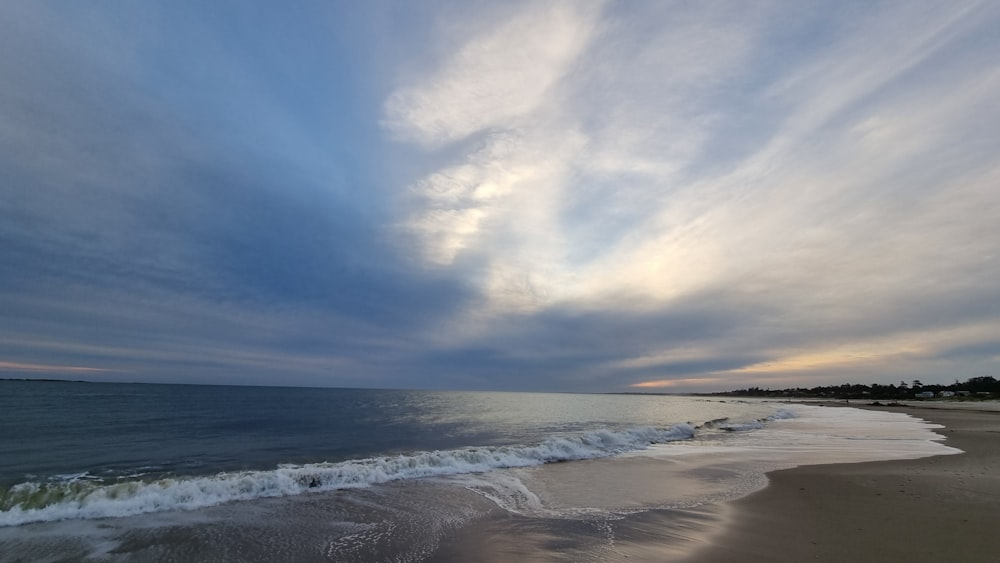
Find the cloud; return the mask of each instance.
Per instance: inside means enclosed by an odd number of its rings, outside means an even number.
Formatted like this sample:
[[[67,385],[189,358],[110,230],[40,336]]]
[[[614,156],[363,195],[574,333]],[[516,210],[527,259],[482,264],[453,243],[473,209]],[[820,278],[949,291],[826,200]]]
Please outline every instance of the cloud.
[[[375,7],[304,4],[299,11],[220,12],[182,5],[55,9],[24,3],[0,8],[0,222],[0,360],[6,364],[106,368],[101,377],[153,380],[600,391],[659,386],[676,390],[861,378],[964,377],[997,368],[993,337],[1000,312],[998,241],[1000,125],[997,8],[990,3],[752,4],[521,2],[450,5],[447,1],[398,12]]]
[[[467,294],[459,281],[406,271],[396,248],[382,235],[380,181],[362,174],[368,164],[353,159],[367,132],[355,128],[351,144],[320,138],[301,122],[324,122],[319,114],[289,115],[313,109],[299,98],[293,106],[283,105],[272,66],[240,56],[248,37],[217,32],[211,17],[191,19],[184,9],[159,11],[149,7],[110,13],[97,10],[77,18],[39,6],[4,12],[0,67],[11,80],[0,88],[0,232],[4,252],[0,256],[0,360],[19,365],[87,366],[102,378],[197,382],[319,384],[390,386],[371,365],[408,350],[416,339],[409,332],[460,305]],[[291,52],[295,43],[265,24],[278,50]],[[298,76],[307,57],[281,63],[284,76]],[[161,43],[160,26],[173,28],[177,37]],[[325,93],[332,85],[315,78],[309,88]],[[158,29],[140,33],[152,20]]]
[[[59,374],[84,373],[87,374],[100,373],[110,371],[106,369],[78,366],[71,366],[40,364],[21,363],[4,361],[0,363],[0,371],[29,372],[35,372]]]
[[[681,186],[675,184],[675,173],[698,151],[709,110],[692,101],[719,88],[718,73],[734,68],[742,56],[735,55],[751,34],[729,20],[724,27],[705,32],[677,27],[664,31],[642,29],[633,39],[635,16],[630,21],[603,21],[594,35],[602,40],[578,52],[573,74],[555,70],[547,84],[545,103],[511,106],[503,118],[484,123],[477,118],[462,119],[461,138],[476,132],[485,135],[465,157],[414,183],[415,211],[403,230],[416,234],[428,262],[451,265],[464,254],[487,262],[480,277],[495,308],[522,310],[543,305],[547,300],[590,299],[597,293],[620,291],[629,281],[611,282],[612,288],[592,287],[610,283],[605,272],[616,268],[608,263],[618,259],[617,245],[630,247],[629,268],[652,268],[652,279],[660,269],[677,270],[674,262],[658,265],[644,262],[650,251],[634,251],[637,233]],[[431,75],[425,82],[389,96],[392,101],[412,89],[431,89],[443,97],[437,108],[464,107],[465,99],[448,89],[437,90],[439,72]],[[476,68],[498,65],[513,72],[553,70],[534,61],[511,62],[491,51]],[[535,99],[534,80],[509,80],[507,86],[529,91],[515,95]],[[514,18],[547,21],[548,11]],[[681,253],[669,259],[685,262],[688,272],[693,261]],[[594,225],[592,209],[610,208],[615,214],[598,214]],[[648,235],[641,235],[643,243],[668,246]],[[469,75],[472,83],[490,75],[488,71]],[[560,35],[533,27],[546,40]],[[686,288],[695,288],[701,279],[693,275]],[[609,224],[617,217],[634,220],[626,224]],[[705,15],[712,20],[723,19],[720,12]],[[415,119],[408,122],[419,129],[424,121]],[[471,82],[458,89],[476,91]],[[444,70],[460,63],[445,61]],[[488,39],[472,39],[470,46]],[[514,34],[517,43],[529,42]],[[608,84],[618,85],[609,93]]]
[[[389,96],[385,106],[385,126],[402,139],[411,140],[431,148],[465,138],[479,131],[510,128],[544,104],[550,103],[548,96],[561,78],[570,70],[592,35],[599,3],[552,2],[527,6],[498,26],[460,45],[442,66],[419,84],[401,88]]]
[[[468,121],[451,140],[485,135],[467,155],[412,184],[417,196],[409,226],[428,263],[465,273],[477,283],[484,300],[456,318],[447,338],[480,342],[496,336],[505,316],[542,315],[551,310],[616,311],[628,319],[653,310],[667,316],[709,294],[724,295],[735,325],[753,333],[637,343],[605,358],[608,381],[637,376],[637,367],[684,375],[706,373],[700,384],[751,374],[817,373],[834,379],[838,370],[881,369],[893,361],[919,357],[929,364],[943,349],[935,335],[977,325],[977,314],[959,303],[983,303],[997,298],[984,273],[997,269],[990,257],[998,240],[987,232],[998,210],[994,190],[996,141],[980,124],[998,121],[991,97],[998,89],[995,63],[967,53],[967,38],[984,32],[982,6],[971,4],[956,8],[879,6],[861,22],[851,10],[826,15],[811,7],[777,15],[766,8],[729,18],[709,7],[687,12],[654,29],[641,18],[653,9],[606,10],[590,45],[578,55],[576,70],[547,85],[549,104],[533,104],[529,120]],[[784,42],[811,25],[824,31],[815,38],[796,37],[795,53]],[[582,322],[573,332],[582,343],[593,330]],[[873,337],[882,351],[857,343],[857,337]],[[721,370],[707,367],[724,359],[743,358]],[[426,149],[435,144],[411,137]]]

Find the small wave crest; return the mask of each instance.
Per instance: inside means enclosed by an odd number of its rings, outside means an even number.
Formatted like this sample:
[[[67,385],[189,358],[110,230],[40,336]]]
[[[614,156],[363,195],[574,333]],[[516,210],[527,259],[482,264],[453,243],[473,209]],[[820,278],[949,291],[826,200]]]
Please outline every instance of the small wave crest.
[[[720,419],[722,423],[715,424],[714,427],[731,432],[736,432],[761,429],[768,423],[777,420],[787,419],[796,417],[795,413],[786,409],[778,409],[774,414],[750,422],[742,423],[726,423],[726,419]],[[710,421],[713,422],[720,422],[718,421]]]
[[[212,476],[167,478],[151,481],[135,480],[111,484],[82,479],[73,479],[55,483],[28,482],[15,485],[0,493],[0,527],[46,521],[118,517],[172,510],[192,510],[234,501],[295,495],[307,492],[358,488],[404,479],[485,472],[495,469],[523,467],[548,463],[605,457],[645,448],[653,444],[693,438],[695,430],[690,424],[680,424],[666,429],[639,427],[618,431],[605,429],[569,436],[553,436],[536,445],[524,446],[475,447],[327,463],[283,465],[271,470],[220,473]]]

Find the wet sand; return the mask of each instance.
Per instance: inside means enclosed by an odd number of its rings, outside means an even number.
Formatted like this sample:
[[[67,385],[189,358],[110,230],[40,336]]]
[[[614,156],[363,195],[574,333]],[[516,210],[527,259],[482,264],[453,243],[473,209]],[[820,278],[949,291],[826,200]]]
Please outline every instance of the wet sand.
[[[1000,561],[1000,547],[995,537],[1000,516],[1000,412],[990,412],[888,407],[882,409],[903,412],[946,427],[936,431],[947,437],[945,444],[963,450],[965,454],[929,457],[915,460],[808,466],[769,473],[769,486],[744,498],[721,505],[724,521],[720,532],[703,539],[687,560],[693,563],[740,561],[745,562],[810,561],[833,562],[851,561],[968,562]]]

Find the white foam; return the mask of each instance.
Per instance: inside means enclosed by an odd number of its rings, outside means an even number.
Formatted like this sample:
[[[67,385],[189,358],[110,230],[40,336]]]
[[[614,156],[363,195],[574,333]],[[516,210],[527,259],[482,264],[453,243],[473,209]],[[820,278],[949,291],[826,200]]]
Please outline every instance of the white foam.
[[[706,426],[696,440],[657,445],[590,463],[552,465],[514,470],[518,482],[499,481],[488,474],[481,477],[490,485],[473,488],[503,508],[518,513],[548,517],[608,517],[629,512],[661,508],[687,508],[738,498],[766,486],[768,472],[805,465],[919,458],[961,452],[939,443],[944,438],[933,431],[937,426],[900,413],[808,406],[792,406],[772,416],[748,424],[733,424],[719,419]]]
[[[32,522],[115,517],[179,510],[191,510],[236,501],[362,487],[399,480],[429,477],[447,477],[514,512],[575,517],[592,510],[617,506],[602,495],[599,502],[562,502],[566,487],[555,487],[549,473],[586,491],[601,483],[617,491],[628,489],[619,480],[631,457],[673,460],[656,468],[667,487],[656,496],[639,490],[629,505],[678,506],[743,494],[765,480],[745,480],[772,470],[799,465],[915,458],[960,452],[939,443],[944,438],[932,431],[938,427],[901,413],[785,404],[775,414],[746,423],[717,419],[703,425],[697,441],[684,441],[694,436],[696,430],[686,423],[665,429],[641,427],[618,431],[600,430],[581,434],[554,436],[536,445],[468,448],[305,465],[282,465],[270,470],[220,473],[216,475],[140,481],[96,482],[87,474],[62,475],[58,481],[21,483],[0,496],[0,526],[14,526]],[[698,468],[725,469],[725,479],[709,471],[718,486],[677,499],[670,488],[694,489],[683,484],[705,472]],[[625,458],[588,464],[544,465],[555,462],[613,457]],[[546,498],[534,489],[540,481],[546,481]],[[578,473],[587,478],[567,479]],[[636,486],[646,486],[640,478]]]
[[[795,418],[797,415],[789,409],[781,408],[772,415],[748,422],[744,423],[729,423],[727,418],[713,426],[728,431],[743,431],[763,429],[767,423],[784,419]]]
[[[903,413],[835,407],[800,405],[789,405],[777,414],[770,424],[763,425],[754,432],[741,433],[712,445],[741,456],[767,462],[768,469],[827,463],[847,463],[915,458],[961,453],[961,451],[941,444],[944,437],[932,431],[942,426],[923,421]],[[703,443],[693,447],[651,448],[636,454],[648,457],[668,457],[712,452]]]
[[[362,487],[404,479],[485,472],[494,469],[524,467],[554,462],[600,458],[646,448],[653,444],[689,439],[694,435],[694,428],[685,423],[665,429],[638,427],[620,431],[600,430],[569,436],[554,436],[537,445],[469,448],[306,465],[283,465],[272,470],[221,473],[213,476],[163,479],[151,482],[131,481],[113,484],[101,484],[77,479],[57,484],[30,482],[12,486],[0,501],[7,510],[0,511],[0,526],[69,519],[117,517],[172,510],[190,510],[241,500],[296,495],[311,491],[326,491]]]

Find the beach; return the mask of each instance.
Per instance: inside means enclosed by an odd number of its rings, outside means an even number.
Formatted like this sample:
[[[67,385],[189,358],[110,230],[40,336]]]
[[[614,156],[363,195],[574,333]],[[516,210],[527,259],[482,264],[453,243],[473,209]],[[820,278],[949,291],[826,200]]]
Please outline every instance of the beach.
[[[938,432],[947,437],[945,444],[963,450],[963,454],[930,457],[912,460],[806,466],[769,473],[767,488],[721,506],[724,522],[720,532],[701,539],[688,561],[692,563],[773,561],[997,561],[1000,553],[994,534],[1000,518],[1000,475],[996,470],[1000,455],[1000,412],[903,407],[881,407],[943,425]]]
[[[476,522],[444,544],[430,561],[441,562],[472,560],[496,562],[515,560],[539,562],[574,561],[679,561],[684,563],[842,561],[978,562],[998,561],[994,527],[1000,519],[1000,478],[995,471],[1000,444],[1000,413],[958,409],[907,407],[874,407],[851,404],[855,408],[901,412],[945,427],[935,431],[946,438],[945,445],[961,449],[964,453],[902,460],[808,465],[768,472],[765,487],[741,498],[689,507],[643,511],[615,520],[607,530],[582,522],[529,519],[506,513]],[[652,491],[665,479],[651,469],[628,479],[631,486]],[[829,405],[831,412],[842,405]]]
[[[1000,432],[1000,413],[903,408],[855,409],[754,400],[689,397],[291,389],[16,383],[7,383],[19,406],[0,410],[11,432],[0,437],[0,450],[20,453],[0,459],[7,486],[0,502],[0,561],[76,560],[138,562],[172,560],[255,561],[573,561],[792,561],[991,560],[989,527],[997,520],[997,480],[989,473]],[[75,406],[62,421],[46,405],[72,400]]]

